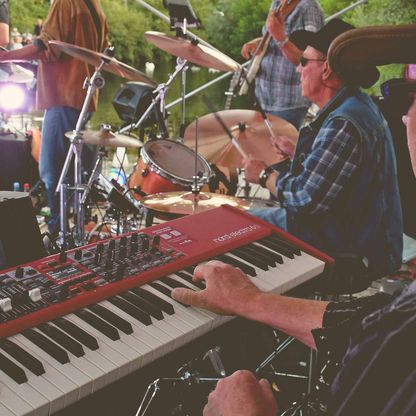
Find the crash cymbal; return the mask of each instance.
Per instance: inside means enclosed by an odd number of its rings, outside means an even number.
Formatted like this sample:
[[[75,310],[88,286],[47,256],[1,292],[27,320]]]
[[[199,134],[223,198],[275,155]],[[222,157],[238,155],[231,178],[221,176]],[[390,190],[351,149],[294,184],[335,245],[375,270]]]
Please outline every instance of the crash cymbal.
[[[105,62],[103,69],[114,74],[132,81],[138,81],[146,83],[152,86],[158,85],[150,78],[140,71],[123,63],[112,57],[110,57],[102,53],[97,52],[78,46],[59,41],[55,41],[49,41],[49,43],[54,50],[65,53],[84,62],[97,68],[101,63],[103,59]]]
[[[229,71],[234,72],[238,71],[242,68],[238,63],[219,51],[200,43],[195,45],[190,40],[167,35],[161,32],[147,31],[144,36],[149,42],[172,55],[185,59],[199,66],[215,69],[227,72]]]
[[[137,148],[143,146],[143,144],[140,140],[133,137],[111,132],[106,130],[102,131],[87,130],[80,133],[84,141],[84,143],[101,147],[132,147]],[[73,140],[75,136],[75,132],[73,131],[65,132],[65,136],[70,139]]]
[[[219,111],[217,114],[221,117],[225,124],[235,137],[246,154],[263,161],[268,165],[276,163],[282,160],[282,156],[278,155],[270,140],[270,133],[264,122],[260,112],[242,109]],[[198,152],[209,161],[219,166],[226,166],[230,168],[239,168],[243,166],[241,154],[237,150],[231,142],[228,136],[216,119],[214,114],[208,114],[198,119],[199,133]],[[268,115],[275,136],[281,135],[290,137],[293,141],[297,141],[298,133],[295,127],[288,122],[276,116]],[[184,142],[190,148],[195,149],[196,121],[186,127]]]
[[[191,192],[183,192],[176,192],[158,193],[141,198],[141,204],[147,208],[155,211],[172,214],[181,215],[188,215],[206,211],[220,206],[224,204],[228,204],[237,208],[244,210],[248,210],[251,203],[239,198],[215,193],[206,193],[202,192],[196,195]]]
[[[9,62],[0,62],[0,82],[21,83],[25,83],[33,81],[34,76],[33,72],[19,65]]]

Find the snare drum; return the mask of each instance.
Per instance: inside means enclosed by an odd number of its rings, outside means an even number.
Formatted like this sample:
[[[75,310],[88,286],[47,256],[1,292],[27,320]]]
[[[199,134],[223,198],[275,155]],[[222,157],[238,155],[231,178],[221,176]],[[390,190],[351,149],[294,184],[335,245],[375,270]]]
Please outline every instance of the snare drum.
[[[160,139],[148,141],[141,150],[141,158],[138,162],[134,172],[130,175],[128,184],[129,188],[139,187],[142,192],[146,194],[153,194],[161,192],[170,192],[184,190],[188,189],[193,185],[195,172],[195,152],[181,143],[169,140]],[[211,169],[207,161],[199,155],[197,155],[197,173],[199,177],[199,184],[206,184],[211,176]]]

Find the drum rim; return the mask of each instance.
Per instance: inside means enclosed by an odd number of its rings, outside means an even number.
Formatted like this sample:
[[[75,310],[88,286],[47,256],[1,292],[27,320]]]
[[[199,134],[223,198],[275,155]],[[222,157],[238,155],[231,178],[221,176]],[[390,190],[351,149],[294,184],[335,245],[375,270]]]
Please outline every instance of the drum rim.
[[[171,144],[178,145],[193,153],[195,153],[194,151],[182,143],[173,140],[163,139],[154,139],[147,141],[141,149],[140,155],[145,163],[149,167],[151,171],[159,175],[163,178],[169,180],[170,182],[184,186],[190,186],[193,182],[193,178],[190,179],[181,177],[175,174],[169,172],[158,165],[151,158],[147,152],[146,146],[150,146],[156,142],[168,142]],[[208,162],[204,157],[197,153],[198,160],[205,166],[206,170],[203,174],[202,178],[200,178],[200,183],[204,184],[208,183],[209,179],[212,175],[212,170]]]

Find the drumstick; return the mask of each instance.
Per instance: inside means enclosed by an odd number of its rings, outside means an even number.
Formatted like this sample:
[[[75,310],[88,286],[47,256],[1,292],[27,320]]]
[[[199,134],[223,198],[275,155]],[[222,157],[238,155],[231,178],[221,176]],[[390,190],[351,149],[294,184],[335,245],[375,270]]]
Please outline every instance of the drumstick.
[[[262,107],[255,93],[254,95],[255,101],[260,112],[265,123],[265,124],[269,131],[272,137],[274,138],[276,137],[273,131],[272,126],[268,117],[266,113]],[[289,137],[288,136],[289,141],[294,145],[295,145],[294,141]]]
[[[203,95],[202,99],[204,101],[208,108],[214,115],[219,124],[220,124],[229,137],[232,143],[238,151],[243,158],[247,159],[248,157],[244,150],[242,148],[240,144],[237,140],[232,134],[222,119],[215,110],[214,106],[213,106],[211,101],[209,100],[207,96]]]

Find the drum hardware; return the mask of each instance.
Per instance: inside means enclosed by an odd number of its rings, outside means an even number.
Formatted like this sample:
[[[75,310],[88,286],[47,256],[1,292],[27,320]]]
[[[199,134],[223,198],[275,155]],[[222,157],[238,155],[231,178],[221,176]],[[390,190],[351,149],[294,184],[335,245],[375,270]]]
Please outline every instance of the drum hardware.
[[[86,118],[89,106],[96,91],[104,86],[105,81],[101,74],[102,69],[128,79],[146,82],[151,85],[155,85],[154,81],[139,71],[117,60],[112,56],[115,48],[107,48],[104,53],[95,52],[78,46],[58,41],[49,41],[51,48],[56,51],[65,53],[71,56],[81,60],[95,67],[95,71],[91,78],[85,80],[83,88],[87,90],[86,96],[77,123],[68,153],[57,185],[56,192],[61,192],[60,201],[60,235],[59,237],[62,244],[67,237],[67,218],[66,209],[67,193],[68,189],[75,191],[73,198],[74,211],[76,214],[76,220],[74,241],[76,245],[82,245],[84,242],[84,208],[81,201],[86,190],[82,184],[81,169],[81,153],[84,140],[81,131]],[[63,184],[71,163],[72,157],[74,155],[74,186],[70,187]],[[107,137],[108,141],[113,137]]]
[[[72,158],[74,155],[74,186],[70,188],[74,191],[73,200],[74,210],[76,214],[75,239],[75,244],[79,246],[84,243],[84,211],[81,203],[84,186],[82,186],[81,171],[82,173],[81,159],[81,155],[83,143],[83,138],[81,132],[82,128],[90,103],[95,92],[103,87],[105,83],[104,79],[101,75],[101,71],[106,63],[103,58],[90,80],[86,79],[83,88],[88,90],[85,98],[83,107],[80,113],[68,153],[56,188],[56,192],[60,192],[60,235],[59,237],[63,244],[67,236],[67,217],[66,210],[67,192],[70,187],[64,184],[64,181],[69,169]]]

